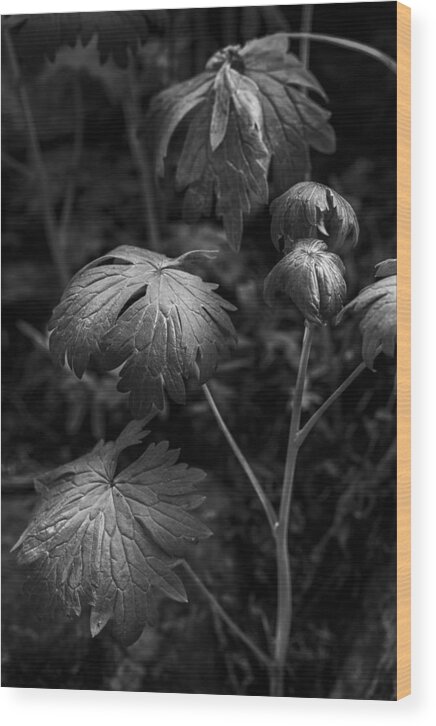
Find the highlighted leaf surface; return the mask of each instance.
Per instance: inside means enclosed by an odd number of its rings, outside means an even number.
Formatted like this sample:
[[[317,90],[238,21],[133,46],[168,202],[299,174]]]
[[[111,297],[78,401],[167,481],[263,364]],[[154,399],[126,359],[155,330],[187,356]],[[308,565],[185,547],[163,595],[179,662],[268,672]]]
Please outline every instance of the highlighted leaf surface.
[[[92,356],[107,371],[124,364],[120,374],[119,390],[130,393],[130,406],[135,417],[140,418],[164,406],[164,389],[178,403],[185,402],[185,381],[192,377],[204,382],[213,375],[220,353],[235,341],[235,330],[226,312],[235,308],[214,292],[218,285],[206,282],[181,268],[206,252],[192,252],[175,259],[135,247],[122,246],[85,267],[72,279],[50,321],[50,349],[57,363],[63,366],[65,359],[78,377],[82,376]]]
[[[53,600],[60,603],[68,614],[80,615],[82,608],[91,607],[90,621],[91,633],[95,637],[110,620],[115,635],[123,643],[130,644],[138,638],[146,623],[153,623],[156,590],[177,601],[187,601],[184,585],[173,569],[178,557],[183,555],[187,542],[210,536],[210,530],[190,513],[204,501],[195,491],[195,484],[204,478],[205,472],[176,463],[180,452],[168,450],[168,442],[151,444],[136,461],[119,473],[116,472],[118,457],[125,448],[140,442],[147,432],[142,431],[144,422],[135,421],[129,424],[115,442],[99,443],[90,453],[40,477],[36,483],[42,500],[31,522],[15,546],[20,564],[33,564],[37,578],[43,582]]]

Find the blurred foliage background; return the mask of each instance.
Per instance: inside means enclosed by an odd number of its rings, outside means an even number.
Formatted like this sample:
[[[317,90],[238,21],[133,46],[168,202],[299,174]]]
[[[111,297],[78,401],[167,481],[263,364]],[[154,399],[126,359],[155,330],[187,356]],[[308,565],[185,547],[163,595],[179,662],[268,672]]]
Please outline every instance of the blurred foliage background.
[[[155,186],[147,157],[153,142],[143,117],[152,94],[202,70],[208,57],[222,46],[274,32],[301,30],[301,5],[135,13],[136,31],[144,42],[135,52],[135,74],[127,80],[124,28],[97,19],[101,31],[97,37],[91,16],[81,21],[85,31],[72,49],[79,21],[71,15],[62,34],[52,16],[39,16],[10,30],[31,107],[47,178],[45,188],[33,160],[17,79],[3,44],[2,82],[3,280],[3,685],[21,687],[134,690],[262,695],[268,692],[266,673],[211,613],[201,594],[189,583],[189,606],[162,601],[160,625],[125,650],[106,631],[92,641],[86,617],[73,622],[41,613],[23,589],[25,577],[8,551],[24,528],[34,504],[33,476],[88,451],[99,438],[115,436],[130,417],[124,396],[116,392],[115,375],[90,371],[81,382],[54,367],[47,351],[46,324],[66,279],[90,260],[124,242],[147,247],[153,232],[146,204],[152,204],[159,223],[159,250],[171,256],[196,248],[220,248],[219,260],[205,263],[202,274],[220,284],[220,293],[239,307],[233,318],[240,337],[236,352],[220,368],[210,386],[224,416],[275,504],[278,500],[302,330],[300,314],[291,307],[267,309],[262,298],[263,279],[278,258],[269,238],[269,211],[259,208],[246,223],[241,254],[231,253],[214,219],[189,228],[181,222],[181,201],[170,182]],[[391,699],[395,697],[396,622],[396,525],[395,374],[393,363],[380,356],[376,374],[365,371],[316,428],[300,453],[291,521],[291,545],[295,609],[286,690],[294,696]],[[310,44],[310,67],[328,94],[338,151],[332,156],[312,155],[312,179],[331,185],[354,205],[361,227],[360,243],[346,261],[349,298],[373,279],[374,264],[396,253],[396,81],[386,68],[366,56],[319,43]],[[276,592],[274,550],[263,512],[216,426],[200,390],[192,386],[186,407],[171,404],[152,426],[154,440],[167,439],[182,450],[182,459],[207,471],[203,514],[216,536],[192,549],[190,561],[219,600],[264,648],[274,619]],[[395,58],[395,2],[315,5],[311,30],[368,43]],[[315,340],[303,413],[309,416],[360,360],[360,338],[352,322],[319,331]],[[44,211],[44,193],[57,223],[50,243]],[[135,84],[136,118],[123,99],[127,82]],[[135,151],[136,130],[145,156],[145,179]]]

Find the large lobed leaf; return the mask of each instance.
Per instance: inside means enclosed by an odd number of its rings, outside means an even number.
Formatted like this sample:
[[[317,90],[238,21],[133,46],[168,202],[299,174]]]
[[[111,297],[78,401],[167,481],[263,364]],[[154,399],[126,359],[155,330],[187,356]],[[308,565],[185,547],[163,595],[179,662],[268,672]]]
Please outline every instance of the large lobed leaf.
[[[120,374],[119,391],[130,392],[130,406],[135,417],[140,418],[164,406],[164,390],[178,403],[185,402],[185,380],[194,377],[204,383],[213,375],[220,353],[235,342],[235,330],[226,312],[235,308],[214,292],[218,285],[205,282],[195,275],[182,269],[183,265],[211,252],[190,252],[174,260],[150,251],[130,246],[121,246],[83,268],[70,282],[49,323],[51,352],[57,363],[63,366],[65,359],[78,377],[82,376],[92,357],[105,369],[110,370],[124,364]]]
[[[205,477],[205,473],[177,462],[179,452],[169,450],[167,442],[151,444],[134,463],[117,474],[117,461],[124,449],[140,442],[148,432],[142,430],[145,421],[129,423],[115,442],[101,442],[89,453],[40,477],[35,485],[42,498],[31,522],[14,547],[20,563],[33,565],[35,576],[45,587],[51,600],[63,607],[68,615],[79,614],[89,606],[91,635],[96,636],[110,620],[116,638],[127,645],[137,640],[146,623],[154,623],[156,590],[177,601],[188,601],[183,584],[172,568],[184,553],[187,542],[210,536],[210,530],[189,512],[201,504],[204,498],[195,493],[194,485]]]
[[[164,91],[155,98],[150,110],[150,120],[157,131],[156,169],[162,176],[170,142],[177,127],[186,117],[188,126],[182,151],[178,159],[176,181],[178,188],[186,191],[184,209],[186,220],[195,221],[201,216],[211,216],[216,199],[216,214],[222,218],[228,241],[234,249],[239,250],[243,228],[243,215],[249,213],[255,203],[265,204],[268,200],[268,174],[271,166],[275,194],[279,194],[296,181],[300,181],[309,168],[309,146],[328,153],[333,152],[335,144],[334,133],[328,122],[330,114],[307,96],[306,91],[313,91],[324,97],[322,89],[314,77],[288,49],[289,42],[286,34],[277,34],[248,42],[244,47],[230,46],[217,53],[209,60],[203,73]]]

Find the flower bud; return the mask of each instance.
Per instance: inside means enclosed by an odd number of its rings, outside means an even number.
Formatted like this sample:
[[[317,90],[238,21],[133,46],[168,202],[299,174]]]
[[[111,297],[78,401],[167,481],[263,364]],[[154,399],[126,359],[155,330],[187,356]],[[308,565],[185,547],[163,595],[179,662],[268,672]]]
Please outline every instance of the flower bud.
[[[359,231],[359,226],[354,210],[345,199],[328,187],[320,183],[312,182],[301,182],[296,184],[272,202],[270,209],[272,215],[271,234],[272,240],[277,249],[284,248],[286,253],[298,239],[319,237],[319,232],[327,237],[328,246],[332,251],[343,252],[353,248],[357,243]]]
[[[272,305],[277,291],[281,291],[288,295],[309,322],[321,325],[337,315],[343,306],[346,295],[346,285],[343,275],[345,271],[344,265],[337,255],[327,250],[327,245],[320,240],[312,239],[302,239],[297,242],[289,253],[276,265],[265,279],[264,290],[264,296],[268,305]]]
[[[387,355],[393,358],[395,354],[396,336],[397,279],[396,270],[396,260],[386,260],[376,266],[376,282],[364,288],[342,311],[339,317],[338,322],[347,314],[354,314],[359,322],[359,328],[362,334],[362,356],[364,361],[369,368],[373,369],[374,360],[380,348]]]

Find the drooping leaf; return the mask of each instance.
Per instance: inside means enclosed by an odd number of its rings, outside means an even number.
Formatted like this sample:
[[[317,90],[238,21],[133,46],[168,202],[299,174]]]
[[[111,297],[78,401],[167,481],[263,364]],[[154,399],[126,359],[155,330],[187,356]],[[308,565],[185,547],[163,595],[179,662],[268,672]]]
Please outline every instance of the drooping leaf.
[[[101,60],[105,62],[110,56],[121,66],[126,66],[128,61],[128,48],[135,49],[139,43],[143,43],[147,38],[151,28],[161,28],[166,20],[166,14],[162,11],[106,11],[101,12],[52,13],[24,15],[11,31],[14,45],[19,60],[25,69],[33,72],[40,69],[45,59],[54,60],[57,50],[64,45],[74,46],[79,37],[86,46],[94,35],[98,36],[97,45]]]
[[[213,111],[212,99],[207,99],[191,123],[178,164],[176,182],[181,189],[187,189],[184,206],[185,219],[196,222],[200,216],[210,216],[214,197],[216,194],[216,214],[222,218],[227,238],[233,249],[239,249],[243,228],[243,215],[249,213],[254,202],[266,203],[268,199],[267,172],[270,155],[262,139],[260,107],[252,88],[247,88],[248,102],[229,102],[228,118],[221,120],[222,129],[210,128],[210,121]],[[229,68],[229,75],[234,74],[232,81],[238,81],[237,74]],[[212,151],[212,143],[217,144],[219,138],[219,145]]]
[[[325,99],[325,93],[314,75],[304,67],[296,56],[288,52],[289,42],[286,33],[279,33],[251,41],[245,45],[241,51],[245,72],[258,86],[263,110],[265,132],[268,147],[272,155],[272,168],[274,195],[281,194],[294,183],[303,179],[310,168],[309,151],[310,146],[324,153],[332,153],[335,149],[335,135],[332,127],[328,122],[331,114],[301,91],[305,90],[316,93]]]
[[[155,119],[155,123],[158,134],[156,153],[156,165],[157,173],[162,176],[164,172],[164,161],[167,155],[170,141],[175,130],[188,113],[206,98],[207,94],[210,89],[214,74],[207,71],[163,91],[155,97],[152,102],[150,112],[151,117]]]
[[[346,284],[344,278],[345,268],[340,258],[335,254],[329,251],[326,244],[319,240],[311,239],[303,239],[298,241],[291,251],[278,262],[265,279],[264,294],[266,302],[272,306],[275,300],[277,292],[282,292],[289,296],[307,320],[314,324],[321,325],[330,320],[339,313],[343,306],[346,296]]]
[[[77,273],[68,286],[49,323],[51,352],[57,363],[62,366],[66,360],[77,376],[82,376],[92,356],[105,369],[110,370],[124,364],[120,374],[119,390],[130,393],[130,407],[136,418],[149,414],[154,407],[161,410],[164,405],[164,389],[178,403],[185,402],[185,380],[196,377],[203,384],[214,372],[220,353],[235,342],[235,330],[226,312],[235,308],[215,293],[216,286],[181,268],[203,254],[207,256],[212,252],[190,252],[174,260],[151,251],[129,246],[122,246],[91,263]]]
[[[15,545],[20,564],[33,564],[35,577],[43,582],[54,602],[59,602],[68,615],[80,615],[82,609],[90,607],[90,628],[93,636],[97,635],[110,620],[116,638],[127,645],[135,641],[147,623],[153,623],[155,608],[156,590],[177,601],[187,601],[184,585],[173,569],[177,559],[183,556],[187,542],[208,537],[211,530],[189,512],[201,505],[203,498],[195,490],[195,485],[206,476],[202,471],[177,462],[180,452],[168,449],[168,443],[151,444],[139,458],[117,474],[118,458],[124,449],[140,442],[148,432],[143,431],[144,421],[135,421],[128,425],[115,442],[101,442],[89,453],[40,477],[35,484],[41,501],[29,525]]]
[[[339,315],[338,323],[345,314],[355,315],[359,321],[359,327],[362,334],[362,356],[364,361],[369,368],[373,369],[374,360],[380,347],[385,354],[391,357],[395,355],[396,340],[397,298],[397,274],[388,274],[362,290],[355,299],[348,304]]]
[[[216,200],[215,214],[222,218],[229,244],[238,251],[241,241],[244,214],[248,214],[255,203],[265,204],[268,199],[268,175],[271,162],[275,193],[281,193],[291,184],[301,179],[309,167],[309,146],[328,153],[334,150],[334,133],[327,122],[330,115],[302,91],[311,91],[325,96],[314,76],[288,50],[289,41],[286,34],[277,34],[247,43],[244,47],[230,46],[218,52],[208,61],[205,71],[194,78],[168,89],[156,97],[150,109],[150,121],[157,132],[156,165],[158,174],[163,175],[165,161],[172,136],[183,119],[187,119],[188,126],[184,143],[177,165],[176,182],[179,189],[185,192],[184,216],[189,222],[212,214]]]

